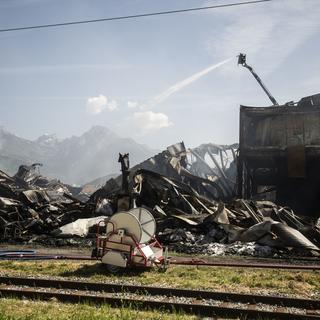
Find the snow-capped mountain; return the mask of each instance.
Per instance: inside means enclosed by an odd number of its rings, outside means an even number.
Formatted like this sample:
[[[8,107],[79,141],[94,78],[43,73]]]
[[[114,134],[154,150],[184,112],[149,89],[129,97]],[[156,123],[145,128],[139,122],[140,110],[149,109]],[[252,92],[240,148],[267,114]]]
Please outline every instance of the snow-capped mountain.
[[[7,131],[0,127],[0,169],[10,174],[14,174],[17,170],[19,165],[24,164],[31,164],[37,162],[42,163],[41,173],[49,177],[57,178],[66,183],[80,185],[98,177],[116,173],[120,173],[120,166],[118,162],[118,157],[119,153],[130,153],[130,163],[134,165],[150,157],[156,152],[144,145],[140,144],[129,138],[122,138],[107,128],[102,126],[95,126],[80,136],[74,136],[64,139],[59,139],[54,135],[45,134],[33,141],[21,138]]]

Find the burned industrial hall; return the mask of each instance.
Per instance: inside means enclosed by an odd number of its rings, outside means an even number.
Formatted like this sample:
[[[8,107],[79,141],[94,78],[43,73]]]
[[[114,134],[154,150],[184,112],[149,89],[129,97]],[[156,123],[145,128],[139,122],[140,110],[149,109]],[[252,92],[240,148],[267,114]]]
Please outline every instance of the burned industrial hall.
[[[107,1],[0,0],[0,320],[150,320],[236,319],[241,320],[311,320],[320,318],[320,80],[319,74],[320,2],[316,0],[265,0],[183,1],[129,0]]]

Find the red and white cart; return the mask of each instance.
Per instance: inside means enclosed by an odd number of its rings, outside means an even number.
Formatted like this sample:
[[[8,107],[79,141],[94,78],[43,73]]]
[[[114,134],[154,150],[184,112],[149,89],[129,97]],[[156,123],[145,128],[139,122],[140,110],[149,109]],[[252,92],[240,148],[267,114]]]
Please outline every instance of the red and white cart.
[[[155,237],[156,227],[156,222],[152,214],[146,208],[135,208],[125,212],[119,212],[115,214],[108,219],[100,222],[98,228],[96,247],[93,252],[93,256],[101,258],[102,263],[107,265],[108,269],[113,272],[117,271],[121,268],[134,267],[149,267],[158,266],[162,271],[166,269],[168,260],[162,246]],[[100,234],[101,229],[102,233]]]

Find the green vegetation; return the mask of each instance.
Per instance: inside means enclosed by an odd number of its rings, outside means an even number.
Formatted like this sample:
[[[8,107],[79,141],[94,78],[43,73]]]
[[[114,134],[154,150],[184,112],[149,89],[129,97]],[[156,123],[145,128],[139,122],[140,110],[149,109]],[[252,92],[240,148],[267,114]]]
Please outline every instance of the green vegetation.
[[[291,271],[267,269],[239,268],[215,267],[177,266],[171,266],[166,273],[161,273],[156,270],[126,271],[117,275],[111,275],[101,263],[93,262],[63,261],[48,261],[0,261],[0,275],[6,275],[21,276],[25,275],[42,276],[51,276],[62,277],[66,279],[79,278],[90,281],[113,281],[117,280],[132,283],[158,286],[163,285],[194,289],[207,289],[222,290],[236,292],[254,292],[263,293],[267,292],[276,294],[281,293],[309,297],[313,295],[320,296],[320,271],[311,272],[307,271]]]
[[[161,273],[156,270],[128,270],[117,275],[109,274],[103,264],[95,262],[63,261],[49,261],[0,261],[0,275],[6,275],[19,276],[30,275],[39,277],[44,276],[52,276],[67,279],[75,278],[90,281],[118,281],[137,284],[174,286],[183,288],[200,289],[207,289],[236,292],[281,293],[309,297],[320,297],[320,272],[292,271],[265,269],[241,268],[211,267],[181,266],[171,266],[166,273]],[[102,306],[96,306],[85,304],[64,304],[53,300],[48,302],[11,299],[3,298],[0,301],[0,320],[49,320],[53,319],[64,320],[83,320],[87,319],[100,320],[133,319],[157,319],[169,320],[174,319],[189,320],[198,318],[181,314],[172,314],[164,312],[140,311],[130,308],[112,308],[106,305]]]
[[[48,302],[19,300],[15,299],[0,299],[0,320],[64,320],[116,320],[129,319],[138,320],[142,319],[165,320],[171,320],[175,319],[182,320],[191,320],[196,319],[196,317],[177,314],[171,314],[163,312],[139,311],[133,309],[123,308],[112,308],[106,305],[99,307],[83,304],[64,304],[53,301]]]

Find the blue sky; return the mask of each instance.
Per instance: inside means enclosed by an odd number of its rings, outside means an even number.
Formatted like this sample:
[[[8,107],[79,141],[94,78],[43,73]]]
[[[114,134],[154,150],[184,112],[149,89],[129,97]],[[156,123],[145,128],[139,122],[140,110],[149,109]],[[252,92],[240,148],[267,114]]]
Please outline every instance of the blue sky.
[[[299,99],[304,96],[320,92],[320,0],[274,0],[260,4],[164,16],[53,28],[4,33],[0,33],[0,125],[22,137],[34,139],[45,133],[55,133],[61,138],[73,135],[79,135],[94,125],[105,125],[123,137],[131,137],[154,148],[161,148],[182,140],[190,147],[206,142],[229,143],[238,141],[238,127],[239,105],[270,106],[269,100],[248,71],[236,65],[236,56],[241,52],[247,53],[247,60],[254,68],[280,103]],[[190,7],[230,3],[236,1],[168,0],[0,0],[0,29],[21,26],[100,18]],[[228,58],[232,58],[229,62],[186,83],[182,81]],[[168,89],[176,88],[167,97]],[[163,92],[166,99],[157,99]]]

